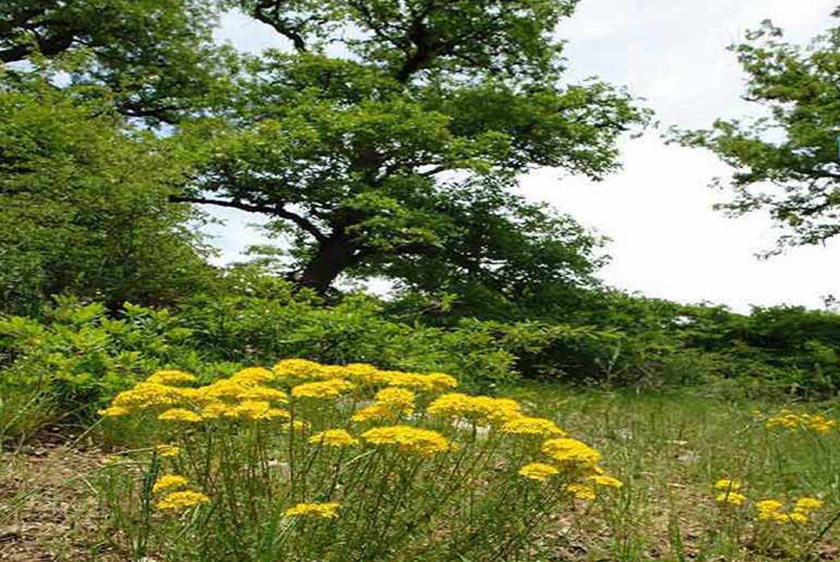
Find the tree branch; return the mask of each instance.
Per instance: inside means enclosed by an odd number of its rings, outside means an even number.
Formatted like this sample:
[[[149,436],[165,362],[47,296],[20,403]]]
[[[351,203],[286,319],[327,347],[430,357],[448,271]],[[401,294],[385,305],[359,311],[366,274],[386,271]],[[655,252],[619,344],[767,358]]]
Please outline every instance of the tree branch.
[[[294,223],[303,230],[311,235],[321,243],[328,237],[323,233],[310,221],[304,217],[289,211],[278,205],[260,205],[247,203],[240,201],[230,201],[197,197],[191,197],[176,195],[169,195],[169,201],[175,203],[181,203],[204,204],[237,209],[249,212],[266,214],[288,220]]]

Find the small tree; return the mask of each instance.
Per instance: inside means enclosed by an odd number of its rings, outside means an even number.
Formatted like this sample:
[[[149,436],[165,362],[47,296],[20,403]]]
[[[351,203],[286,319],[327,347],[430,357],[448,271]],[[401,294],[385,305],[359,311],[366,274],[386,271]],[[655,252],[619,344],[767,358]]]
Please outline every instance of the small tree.
[[[784,42],[782,30],[765,21],[761,28],[748,34],[745,42],[732,47],[748,77],[746,99],[765,107],[767,115],[747,122],[718,120],[711,129],[682,134],[680,138],[685,144],[709,148],[735,169],[730,186],[736,198],[721,207],[736,216],[756,210],[766,210],[777,223],[787,228],[788,233],[781,237],[779,246],[820,243],[840,233],[840,159],[838,155],[838,136],[840,132],[840,96],[837,89],[840,82],[840,27],[834,27],[818,37],[806,48]],[[840,17],[840,8],[833,15]]]

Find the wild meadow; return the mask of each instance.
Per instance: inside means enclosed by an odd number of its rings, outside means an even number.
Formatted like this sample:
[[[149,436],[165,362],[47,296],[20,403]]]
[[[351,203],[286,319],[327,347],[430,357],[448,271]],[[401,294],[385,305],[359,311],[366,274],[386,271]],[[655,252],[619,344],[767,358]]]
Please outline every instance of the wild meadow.
[[[705,83],[735,83],[717,58],[710,73],[679,59],[684,51],[659,46],[668,68],[628,54],[637,44],[604,46],[635,25],[617,9],[634,2],[602,3],[616,24],[580,25],[577,5],[601,0],[4,0],[0,2],[0,562],[813,562],[840,559],[840,315],[832,284],[836,272],[814,273],[817,263],[756,280],[739,274],[727,251],[744,242],[750,227],[722,241],[670,203],[706,200],[680,191],[699,181],[722,188],[718,208],[735,218],[762,213],[776,248],[751,248],[769,258],[800,246],[826,245],[839,234],[840,9],[820,20],[821,32],[805,45],[788,42],[782,30],[756,12],[749,32],[738,2],[644,2],[631,16],[650,20],[659,5],[709,61],[712,37],[736,37],[729,53],[741,66],[745,101],[761,119],[737,119],[738,96],[716,116],[673,71],[690,67]],[[605,189],[594,204],[669,243],[630,246],[649,258],[617,270],[630,276],[613,286],[604,281],[612,230],[581,221],[555,205],[568,177],[578,177],[575,189],[622,173],[623,150],[641,134],[660,153],[620,185],[637,190],[626,200]],[[637,72],[657,93],[676,90],[696,121],[665,123],[655,97],[591,75],[583,54]],[[686,171],[671,154],[714,154],[727,171],[721,178]],[[676,196],[649,204],[644,189],[665,185]],[[765,301],[758,307],[727,297],[733,287]],[[644,36],[674,41],[659,17]],[[655,280],[656,296],[631,290],[639,279]],[[720,29],[707,29],[693,16],[711,13]],[[780,10],[783,3],[750,2],[750,10]],[[564,38],[570,32],[587,35],[585,49]]]

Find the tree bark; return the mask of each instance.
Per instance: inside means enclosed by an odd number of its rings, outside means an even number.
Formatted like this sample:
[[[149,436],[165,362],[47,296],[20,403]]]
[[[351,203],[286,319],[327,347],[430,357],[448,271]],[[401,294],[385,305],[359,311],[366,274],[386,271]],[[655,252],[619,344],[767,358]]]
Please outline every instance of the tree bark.
[[[322,295],[327,291],[338,276],[349,267],[358,264],[361,258],[361,248],[359,243],[355,241],[343,231],[339,230],[333,232],[330,236],[319,242],[318,249],[313,257],[305,267],[299,279],[299,284],[303,287],[312,289]]]

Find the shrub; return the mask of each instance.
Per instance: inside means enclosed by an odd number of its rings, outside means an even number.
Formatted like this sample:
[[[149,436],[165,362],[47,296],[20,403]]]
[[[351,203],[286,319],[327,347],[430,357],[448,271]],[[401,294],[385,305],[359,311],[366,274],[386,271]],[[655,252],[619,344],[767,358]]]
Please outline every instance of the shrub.
[[[304,360],[284,360],[271,369],[249,368],[204,387],[185,386],[192,378],[181,372],[160,372],[120,395],[104,413],[120,434],[145,439],[146,450],[115,459],[103,481],[115,525],[128,542],[134,559],[152,557],[175,561],[291,560],[297,561],[469,560],[473,562],[507,560],[521,552],[557,511],[597,499],[597,489],[619,488],[622,483],[602,473],[599,452],[565,434],[552,420],[527,416],[514,400],[471,396],[451,391],[456,379],[441,373],[419,374],[379,370],[369,365],[327,366]]]

